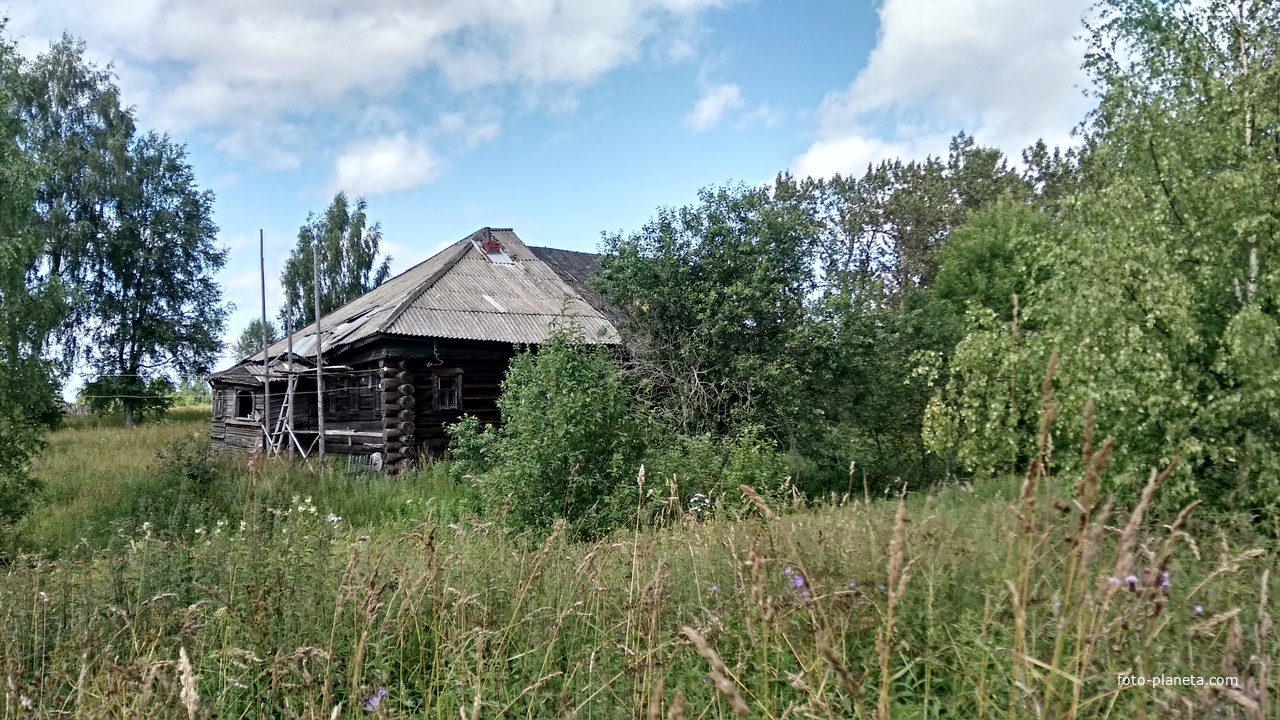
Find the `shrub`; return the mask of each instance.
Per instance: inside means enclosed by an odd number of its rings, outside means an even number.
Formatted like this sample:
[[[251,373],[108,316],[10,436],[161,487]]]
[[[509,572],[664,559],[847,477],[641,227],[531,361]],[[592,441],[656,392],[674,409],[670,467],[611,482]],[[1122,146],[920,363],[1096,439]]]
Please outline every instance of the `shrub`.
[[[460,473],[474,475],[480,482],[480,494],[490,509],[509,504],[508,521],[514,530],[549,528],[557,518],[566,518],[573,533],[579,537],[604,535],[625,519],[625,510],[609,500],[618,488],[632,484],[646,446],[647,414],[629,375],[615,365],[607,348],[585,346],[570,334],[558,334],[536,352],[526,351],[513,358],[499,402],[503,427],[481,429],[475,418],[467,418],[450,429],[451,445]]]

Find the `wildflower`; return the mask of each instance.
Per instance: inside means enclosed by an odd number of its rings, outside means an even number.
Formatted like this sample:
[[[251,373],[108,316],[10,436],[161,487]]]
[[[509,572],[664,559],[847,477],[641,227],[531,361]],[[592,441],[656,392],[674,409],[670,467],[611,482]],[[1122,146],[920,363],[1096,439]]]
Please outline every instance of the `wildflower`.
[[[718,585],[712,585],[709,589],[710,594],[711,593],[716,593],[720,590]]]
[[[1121,583],[1120,579],[1114,576],[1108,578],[1107,583],[1112,588],[1118,588]]]
[[[196,535],[200,535],[204,534],[205,531],[203,527],[199,527],[195,529],[195,533]]]
[[[1171,588],[1170,574],[1167,570],[1161,573],[1159,586],[1163,595],[1168,595]]]
[[[387,696],[387,691],[385,687],[379,687],[376,691],[362,702],[364,710],[371,713],[377,710],[381,703]]]
[[[789,565],[783,570],[783,575],[788,578],[792,577],[794,573],[793,569]]]
[[[856,590],[857,586],[856,581],[852,580],[850,580],[847,584],[847,588],[851,590]]]
[[[878,590],[883,593],[888,591],[884,584],[880,584],[878,587]]]
[[[1131,592],[1137,593],[1141,588],[1139,578],[1135,575],[1130,575],[1126,576],[1125,581]]]
[[[1204,612],[1204,607],[1198,604],[1193,607],[1192,613],[1192,617],[1199,617],[1203,616]]]
[[[791,578],[791,587],[797,589],[803,589],[805,586],[805,580],[803,576],[799,573],[795,573]]]
[[[326,517],[326,522],[336,527],[341,520],[341,517],[335,514],[331,513]]]

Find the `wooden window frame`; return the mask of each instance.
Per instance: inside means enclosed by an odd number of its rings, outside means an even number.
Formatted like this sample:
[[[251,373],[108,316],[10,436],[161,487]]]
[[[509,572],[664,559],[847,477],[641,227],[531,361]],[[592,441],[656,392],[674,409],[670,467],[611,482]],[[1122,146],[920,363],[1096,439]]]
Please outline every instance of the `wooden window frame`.
[[[432,380],[432,394],[433,410],[438,411],[463,411],[463,371],[458,368],[442,368],[434,370]],[[442,395],[441,381],[443,377],[453,378],[452,403],[445,402]]]
[[[233,417],[238,420],[257,420],[256,401],[256,394],[251,390],[235,390],[235,404]],[[241,415],[241,401],[248,398],[249,408],[249,414],[245,415]]]

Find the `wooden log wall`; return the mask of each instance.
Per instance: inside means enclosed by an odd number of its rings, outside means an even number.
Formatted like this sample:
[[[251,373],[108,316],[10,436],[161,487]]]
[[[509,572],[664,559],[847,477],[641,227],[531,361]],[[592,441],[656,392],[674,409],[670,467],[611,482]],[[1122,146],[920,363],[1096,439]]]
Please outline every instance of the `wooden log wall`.
[[[414,374],[406,361],[395,362],[381,361],[379,371],[379,380],[382,390],[383,469],[389,474],[397,474],[406,462],[415,458],[417,454],[415,398]]]

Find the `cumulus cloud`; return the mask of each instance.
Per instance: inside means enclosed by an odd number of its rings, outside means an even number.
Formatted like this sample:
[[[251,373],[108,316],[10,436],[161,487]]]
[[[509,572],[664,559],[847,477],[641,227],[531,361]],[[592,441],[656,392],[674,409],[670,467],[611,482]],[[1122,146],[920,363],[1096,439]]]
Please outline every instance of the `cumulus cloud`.
[[[1065,144],[1090,105],[1082,90],[1086,78],[1080,69],[1085,48],[1078,37],[1090,0],[1058,0],[1049,4],[1016,0],[885,0],[880,9],[880,33],[867,64],[847,89],[828,94],[818,112],[819,132],[809,149],[793,162],[793,170],[802,175],[861,172],[868,163],[895,156],[913,157],[946,151],[946,139],[961,129],[1012,154],[1041,137],[1051,144]]]
[[[348,146],[335,161],[330,183],[330,190],[344,190],[355,196],[371,196],[401,192],[413,189],[433,179],[441,170],[441,163],[424,143],[412,140],[402,134],[361,141]]]
[[[417,0],[272,0],[11,0],[9,32],[23,38],[23,51],[33,51],[65,30],[86,39],[94,57],[114,60],[124,89],[149,123],[177,132],[210,128],[222,138],[224,150],[258,159],[264,157],[275,166],[288,167],[296,162],[295,143],[281,139],[277,124],[302,121],[318,112],[339,110],[392,97],[425,73],[434,73],[459,91],[494,85],[581,87],[636,59],[645,43],[662,37],[665,29],[682,27],[706,10],[732,0]]]
[[[743,102],[739,87],[734,84],[722,84],[709,87],[705,89],[701,97],[695,104],[693,109],[685,118],[685,123],[694,130],[698,132],[704,132],[718,125],[727,113],[742,106]]]

